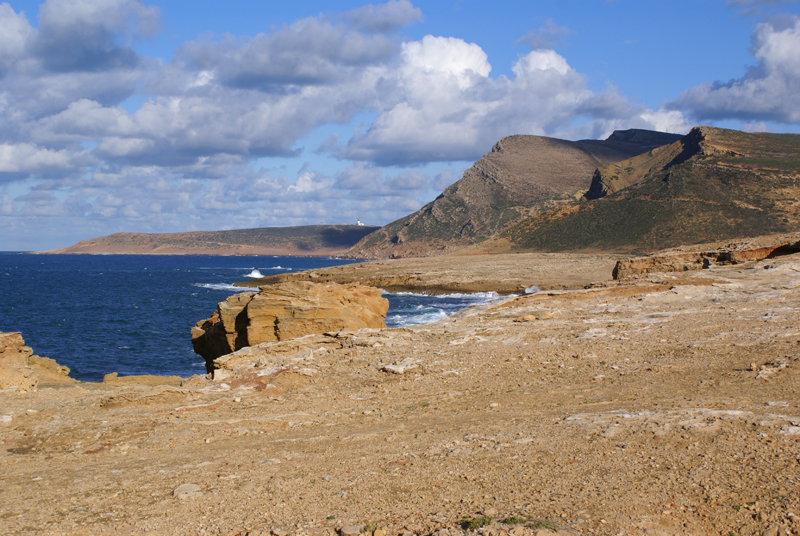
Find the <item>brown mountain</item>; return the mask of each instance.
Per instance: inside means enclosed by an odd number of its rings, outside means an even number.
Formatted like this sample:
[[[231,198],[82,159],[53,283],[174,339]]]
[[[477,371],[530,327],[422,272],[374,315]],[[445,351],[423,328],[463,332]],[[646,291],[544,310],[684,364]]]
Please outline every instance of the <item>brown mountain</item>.
[[[574,201],[589,188],[593,173],[596,169],[649,151],[680,139],[679,135],[634,129],[614,132],[607,140],[584,140],[575,142],[539,136],[517,135],[503,138],[455,183],[447,188],[439,197],[416,212],[385,226],[362,239],[347,255],[358,258],[417,257],[450,253],[485,240],[525,217]]]
[[[155,234],[133,233],[116,233],[108,236],[82,241],[72,246],[46,251],[40,253],[131,254],[187,254],[210,255],[326,255],[343,253],[366,235],[379,228],[373,226],[353,225],[314,225],[315,226],[279,227],[217,231],[202,231]]]
[[[688,244],[789,232],[800,229],[800,134],[747,133],[710,127],[697,127],[679,141],[636,157],[599,168],[583,200],[527,219],[506,230],[494,244],[485,244],[486,248],[510,243],[516,249],[548,251],[581,250],[586,249],[648,251]]]

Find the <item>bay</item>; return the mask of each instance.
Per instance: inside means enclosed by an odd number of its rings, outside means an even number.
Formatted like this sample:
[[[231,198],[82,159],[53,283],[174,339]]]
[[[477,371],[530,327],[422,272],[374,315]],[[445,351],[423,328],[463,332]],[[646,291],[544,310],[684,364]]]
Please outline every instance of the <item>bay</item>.
[[[209,317],[218,303],[233,293],[247,290],[231,286],[235,282],[263,276],[350,263],[355,261],[318,257],[107,255],[58,255],[0,252],[0,331],[20,331],[27,344],[39,355],[52,358],[71,369],[71,377],[85,381],[100,381],[105,373],[117,372],[121,375],[146,374],[190,376],[205,373],[204,360],[192,351],[190,329],[197,321]],[[496,299],[495,293],[463,294],[440,296],[409,293],[385,294],[391,305],[385,321],[389,327],[416,325],[441,319],[463,307]]]

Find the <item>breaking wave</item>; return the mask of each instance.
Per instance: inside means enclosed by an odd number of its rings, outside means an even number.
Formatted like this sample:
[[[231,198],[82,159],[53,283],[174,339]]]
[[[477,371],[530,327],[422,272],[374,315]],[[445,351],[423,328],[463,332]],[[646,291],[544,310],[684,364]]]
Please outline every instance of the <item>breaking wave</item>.
[[[218,290],[231,291],[237,293],[252,291],[258,291],[258,288],[248,287],[238,287],[231,284],[219,283],[195,283],[194,286],[207,289]]]

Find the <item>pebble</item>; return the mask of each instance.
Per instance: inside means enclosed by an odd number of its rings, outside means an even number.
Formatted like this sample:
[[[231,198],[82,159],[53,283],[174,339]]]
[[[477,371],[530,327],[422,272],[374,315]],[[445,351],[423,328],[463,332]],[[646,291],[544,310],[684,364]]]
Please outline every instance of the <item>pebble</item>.
[[[386,532],[385,531],[381,529],[378,529],[373,532],[373,536],[386,536]]]
[[[173,496],[180,500],[197,497],[202,495],[202,489],[199,485],[195,484],[191,484],[187,483],[179,486],[173,491]]]
[[[497,510],[494,508],[486,508],[488,509],[483,509],[482,514],[483,515],[488,517],[492,517],[497,515]]]
[[[340,534],[343,536],[355,536],[361,533],[362,529],[363,529],[364,525],[351,525],[349,526],[345,526],[340,529]]]
[[[13,419],[13,415],[0,415],[0,426],[8,426],[12,423]]]

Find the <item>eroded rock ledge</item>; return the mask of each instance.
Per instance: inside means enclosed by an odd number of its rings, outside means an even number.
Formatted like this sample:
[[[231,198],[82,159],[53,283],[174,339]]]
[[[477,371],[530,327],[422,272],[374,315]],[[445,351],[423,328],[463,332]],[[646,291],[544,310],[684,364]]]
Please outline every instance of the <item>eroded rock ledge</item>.
[[[24,393],[36,390],[40,378],[47,381],[75,381],[68,377],[70,371],[68,367],[59,365],[55,360],[35,355],[30,347],[26,346],[21,334],[17,332],[0,332],[0,390],[11,390]]]
[[[754,261],[800,252],[800,232],[791,234],[773,235],[749,239],[744,239],[719,243],[680,247],[645,256],[632,258],[618,261],[613,271],[613,278],[618,280],[637,275],[662,272],[678,272],[698,270],[716,265],[728,265]]]
[[[248,292],[237,294],[218,304],[218,308],[210,318],[200,321],[192,330],[192,341],[195,351],[205,358],[208,372],[215,370],[214,359],[246,347],[266,342],[287,340],[307,335],[335,331],[385,327],[383,319],[388,311],[388,300],[382,297],[380,289],[357,284],[317,283],[296,281],[261,287],[259,292]]]

